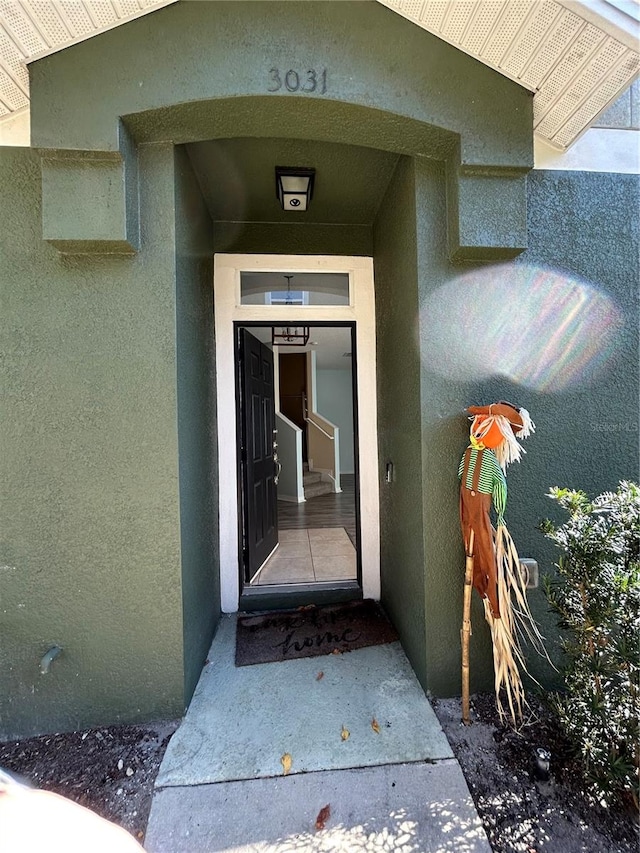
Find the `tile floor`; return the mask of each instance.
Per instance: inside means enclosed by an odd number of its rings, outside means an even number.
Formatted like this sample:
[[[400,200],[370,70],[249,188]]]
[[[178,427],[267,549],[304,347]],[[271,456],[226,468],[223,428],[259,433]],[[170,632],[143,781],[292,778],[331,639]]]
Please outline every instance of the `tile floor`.
[[[334,580],[355,580],[357,576],[356,551],[344,527],[336,528],[314,528],[298,530],[280,530],[279,535],[279,546],[253,583],[259,585],[322,582]]]

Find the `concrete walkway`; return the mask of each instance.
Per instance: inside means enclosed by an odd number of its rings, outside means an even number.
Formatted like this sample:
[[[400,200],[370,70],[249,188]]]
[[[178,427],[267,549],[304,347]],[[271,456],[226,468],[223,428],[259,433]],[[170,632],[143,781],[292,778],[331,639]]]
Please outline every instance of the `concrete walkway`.
[[[159,773],[146,838],[148,853],[212,853],[218,851],[269,853],[292,851],[453,851],[457,853],[490,853],[490,849],[457,761],[399,643],[360,649],[352,653],[235,668],[235,617],[224,617],[185,719],[169,744]],[[314,828],[319,811],[327,804],[331,810],[323,830]],[[283,776],[282,756],[291,756],[291,772]]]

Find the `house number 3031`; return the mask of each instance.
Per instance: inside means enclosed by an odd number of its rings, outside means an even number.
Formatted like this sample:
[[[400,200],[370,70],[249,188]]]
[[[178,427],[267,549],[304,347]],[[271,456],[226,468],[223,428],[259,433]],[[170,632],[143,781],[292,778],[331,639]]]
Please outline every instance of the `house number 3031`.
[[[299,92],[325,94],[327,90],[327,72],[326,68],[321,70],[311,69],[300,71],[294,69],[290,69],[285,72],[277,68],[271,68],[269,72],[269,81],[268,92],[276,92],[284,88],[290,92]]]

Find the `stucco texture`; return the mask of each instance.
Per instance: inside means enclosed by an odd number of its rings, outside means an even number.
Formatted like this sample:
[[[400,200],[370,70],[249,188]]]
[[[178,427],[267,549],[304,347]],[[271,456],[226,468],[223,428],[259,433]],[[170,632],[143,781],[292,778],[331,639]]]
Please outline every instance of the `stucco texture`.
[[[177,407],[178,424],[181,548],[185,697],[189,698],[196,686],[220,613],[220,578],[218,554],[217,441],[215,390],[215,346],[213,316],[213,227],[184,146],[174,147],[175,167],[176,281]]]
[[[421,471],[423,449],[421,439],[420,410],[420,369],[419,342],[410,332],[417,318],[419,281],[418,277],[415,178],[415,163],[409,158],[401,158],[384,199],[374,227],[378,404],[378,430],[380,485],[381,600],[397,628],[406,653],[423,686],[427,687],[425,607],[424,558],[424,500]],[[387,463],[393,464],[393,480],[388,484],[383,476]]]
[[[421,308],[430,293],[457,273],[448,259],[446,234],[445,171],[442,164],[402,158],[384,200],[374,230],[377,333],[381,535],[382,600],[397,627],[406,652],[424,688],[439,694],[456,694],[459,678],[459,615],[462,605],[463,560],[458,525],[456,464],[465,440],[464,422],[460,414],[467,400],[464,384],[440,380],[423,356],[426,338],[430,335],[429,318]],[[474,616],[478,625],[472,650],[473,686],[480,688],[491,684],[491,659],[477,601]],[[386,483],[384,474],[387,462],[393,463],[393,482]]]
[[[508,187],[522,191],[532,149],[531,94],[375,3],[284,3],[179,3],[31,64],[34,146],[114,152],[120,164],[85,181],[84,164],[44,185],[49,194],[46,221],[73,251],[99,252],[125,238],[134,255],[61,255],[43,239],[41,167],[34,152],[0,148],[0,252],[7,348],[1,560],[0,734],[6,735],[179,714],[188,700],[219,611],[215,532],[216,482],[211,299],[207,289],[213,251],[373,254],[376,279],[383,598],[423,686],[443,695],[458,692],[463,556],[457,517],[457,464],[468,438],[464,406],[503,397],[528,407],[539,427],[521,464],[509,470],[508,522],[521,552],[549,568],[554,558],[535,526],[553,507],[543,496],[553,482],[600,492],[624,476],[638,476],[637,366],[638,190],[635,177],[536,172],[528,178],[528,250],[508,270],[541,264],[587,281],[609,300],[624,319],[602,372],[551,389],[495,366],[481,377],[464,371],[446,377],[431,354],[443,328],[433,301],[452,287],[448,310],[471,293],[465,275],[483,272],[485,265],[451,263],[451,231],[461,230],[486,253],[518,249],[523,208]],[[277,137],[286,136],[373,147],[401,155],[374,224],[340,218],[311,227],[264,222],[212,224],[181,142],[228,137]],[[328,94],[268,93],[270,67],[327,67]],[[491,663],[485,627],[475,599],[471,686],[491,687]],[[557,340],[559,311],[544,310],[534,324],[539,344]],[[470,302],[468,318],[451,320],[454,343],[440,361],[446,362],[481,307]],[[92,204],[111,203],[109,216],[96,215],[84,233],[76,211],[87,209],[87,191]],[[64,648],[47,675],[39,675],[39,658],[55,643]],[[457,187],[459,165],[490,167],[486,174],[465,173]],[[521,304],[517,290],[502,299],[517,317]],[[395,482],[382,483],[386,461],[395,463]],[[452,226],[450,210],[462,197],[461,220]],[[533,607],[546,620],[544,601],[534,590]],[[506,335],[502,351],[508,357],[519,345]],[[87,190],[78,206],[72,189],[81,185]]]
[[[450,252],[460,258],[510,257],[525,245],[524,175],[532,165],[532,97],[526,90],[374,2],[198,3],[181,2],[31,64],[32,140],[37,147],[53,151],[72,149],[123,154],[127,200],[131,195],[127,148],[123,135],[138,143],[156,141],[182,143],[221,139],[271,137],[343,144],[449,160]],[[79,207],[91,209],[86,188],[104,179],[104,173],[89,181],[84,164],[48,183],[55,197],[47,200],[48,207],[58,205],[65,240],[74,221],[81,240],[88,230],[73,212]],[[88,232],[98,249],[102,240],[123,248],[121,234],[130,234],[129,223],[92,215],[86,219],[106,232],[95,236],[93,226]],[[71,185],[83,197],[71,208],[59,188]],[[301,80],[293,88],[282,81]],[[242,242],[231,250],[245,251]],[[312,92],[307,77],[314,74]]]
[[[142,249],[137,257],[64,257],[41,239],[40,168],[36,155],[25,149],[0,149],[0,246],[7,361],[4,405],[1,585],[2,607],[0,730],[3,736],[180,714],[185,706],[183,643],[176,370],[176,322],[173,147],[154,146],[141,152]],[[39,673],[40,658],[54,644],[64,649],[45,676]]]
[[[283,84],[267,101],[347,102],[409,118],[462,136],[462,163],[487,163],[488,153],[493,164],[519,166],[531,160],[532,146],[529,123],[531,98],[522,88],[374,2],[218,2],[214,3],[180,2],[30,65],[33,111],[32,144],[43,147],[118,150],[118,118],[173,105],[243,96],[265,96],[274,86],[271,70],[327,68],[327,93],[289,93]],[[286,136],[320,139],[303,126],[288,125]],[[187,142],[195,123],[182,121],[182,136],[173,141]],[[223,133],[210,126],[203,138],[244,135],[237,132]],[[489,104],[492,122],[486,121]],[[100,99],[89,95],[99,90]]]
[[[544,516],[558,516],[546,495],[551,485],[578,487],[593,495],[615,487],[619,479],[638,477],[638,289],[639,271],[638,179],[630,176],[547,172],[531,173],[528,190],[530,248],[517,261],[493,266],[452,264],[446,255],[444,170],[440,165],[417,159],[400,161],[374,228],[377,313],[382,586],[383,600],[399,629],[407,654],[424,686],[438,695],[458,695],[464,558],[458,519],[457,465],[469,437],[464,407],[506,398],[530,410],[538,429],[525,443],[527,454],[508,469],[507,521],[521,556],[537,558],[542,574],[552,574],[557,555],[537,527]],[[492,689],[492,671],[489,638],[479,599],[474,593],[472,614],[471,689]],[[551,655],[558,659],[558,633],[540,587],[529,591],[530,604],[546,635]],[[459,352],[473,335],[472,345],[488,358],[483,377],[477,376],[477,364],[461,365]],[[557,676],[543,659],[529,653],[529,671],[547,685],[557,683]],[[530,325],[522,340],[510,332],[509,321],[519,330],[524,316]],[[620,319],[614,337],[605,338],[607,316]],[[384,483],[385,462],[394,462],[394,483]]]
[[[546,495],[551,485],[581,489],[592,496],[616,487],[623,478],[637,482],[640,474],[639,375],[640,187],[639,176],[580,172],[533,171],[528,178],[529,248],[516,263],[554,271],[551,289],[557,311],[554,322],[540,322],[540,345],[556,352],[562,366],[556,377],[563,386],[552,391],[537,387],[505,389],[530,410],[536,424],[536,434],[526,442],[527,457],[510,471],[510,524],[521,554],[539,559],[541,572],[552,573],[559,554],[536,527],[543,518],[567,519]],[[584,322],[574,331],[582,349],[572,349],[574,360],[564,363],[562,348],[573,346],[572,335],[561,329],[569,318],[561,302],[569,287],[581,286],[586,308],[597,309],[600,316],[613,322],[611,334],[603,322],[591,326]],[[557,653],[555,624],[541,589],[531,591],[530,598],[535,614],[552,640],[549,646]],[[545,679],[554,677],[538,658],[531,656],[532,674]],[[580,357],[592,356],[589,368],[580,370]],[[554,330],[560,329],[560,346],[554,347]],[[495,384],[484,392],[489,396],[498,389]]]
[[[553,574],[558,555],[537,528],[544,517],[562,518],[546,495],[552,485],[583,489],[592,495],[614,488],[620,479],[638,478],[638,293],[640,245],[638,178],[631,176],[584,173],[532,172],[528,179],[528,250],[512,263],[493,265],[453,265],[447,260],[443,230],[444,196],[437,170],[428,163],[416,163],[420,351],[425,564],[426,683],[437,694],[459,694],[459,637],[464,561],[458,522],[456,465],[468,441],[468,422],[462,410],[468,405],[507,399],[529,410],[538,429],[524,444],[527,452],[520,463],[508,467],[507,523],[521,556],[537,559],[541,574]],[[491,661],[487,632],[477,595],[473,595],[472,688],[491,688]],[[530,606],[548,639],[550,654],[559,660],[558,631],[540,587],[529,591]],[[559,678],[542,658],[529,653],[529,672],[549,687]],[[469,342],[486,359],[479,377],[477,359],[465,366],[459,352],[469,354]],[[417,613],[420,604],[407,604]]]

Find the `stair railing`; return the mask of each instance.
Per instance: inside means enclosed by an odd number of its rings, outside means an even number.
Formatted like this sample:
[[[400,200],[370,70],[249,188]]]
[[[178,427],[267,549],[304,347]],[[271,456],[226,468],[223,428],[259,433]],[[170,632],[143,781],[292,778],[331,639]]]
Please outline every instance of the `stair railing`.
[[[313,426],[325,435],[329,440],[334,441],[334,436],[327,432],[310,418],[306,416],[305,421]]]
[[[308,425],[307,432],[307,445],[310,470],[318,472],[329,478],[332,483],[335,492],[341,492],[339,462],[339,428],[316,412],[309,412],[305,420]]]

